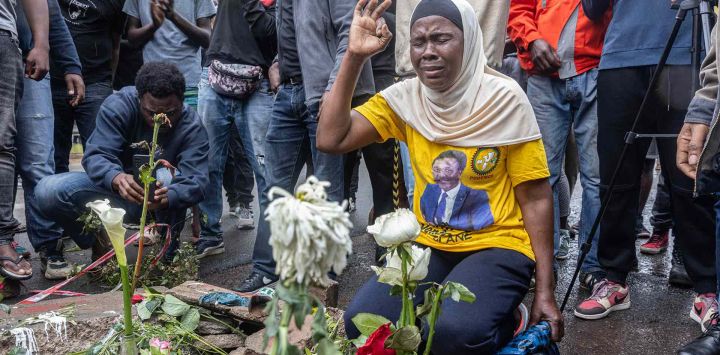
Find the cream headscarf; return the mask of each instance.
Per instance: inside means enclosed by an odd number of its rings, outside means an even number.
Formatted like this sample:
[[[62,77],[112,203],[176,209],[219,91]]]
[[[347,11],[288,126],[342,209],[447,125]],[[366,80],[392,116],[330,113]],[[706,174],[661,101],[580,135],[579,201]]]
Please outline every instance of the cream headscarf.
[[[541,136],[532,108],[524,92],[512,79],[488,67],[483,48],[481,30],[476,19],[474,10],[466,0],[451,0],[459,10],[462,17],[464,38],[463,62],[460,74],[454,84],[444,92],[434,91],[424,86],[417,77],[395,84],[380,93],[385,99],[396,114],[427,139],[433,142],[459,147],[496,146],[508,145],[536,140]]]

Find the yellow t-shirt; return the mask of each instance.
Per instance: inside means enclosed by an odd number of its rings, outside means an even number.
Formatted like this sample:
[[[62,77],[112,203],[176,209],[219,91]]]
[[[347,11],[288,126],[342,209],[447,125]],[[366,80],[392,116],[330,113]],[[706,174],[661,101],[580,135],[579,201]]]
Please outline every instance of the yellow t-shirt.
[[[543,145],[540,139],[524,143],[495,147],[457,147],[431,142],[403,121],[388,105],[383,96],[375,95],[372,99],[355,110],[371,122],[384,141],[393,137],[407,143],[415,179],[413,208],[422,226],[422,231],[416,242],[441,250],[455,252],[475,251],[490,248],[502,248],[517,251],[534,260],[529,236],[524,227],[520,206],[515,197],[513,187],[527,181],[550,177]]]

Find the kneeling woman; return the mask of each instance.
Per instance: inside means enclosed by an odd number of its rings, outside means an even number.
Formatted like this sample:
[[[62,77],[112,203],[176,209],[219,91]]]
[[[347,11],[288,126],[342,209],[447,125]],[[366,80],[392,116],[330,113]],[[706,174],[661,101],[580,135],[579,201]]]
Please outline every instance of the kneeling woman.
[[[481,33],[473,8],[464,0],[422,0],[414,11],[411,22],[411,60],[418,77],[394,85],[354,110],[350,110],[354,87],[364,62],[387,45],[392,35],[380,17],[389,1],[361,0],[355,11],[347,51],[332,89],[326,96],[321,110],[317,135],[318,149],[334,153],[349,152],[374,142],[395,138],[407,143],[415,176],[414,211],[423,228],[417,242],[433,249],[426,282],[456,281],[466,286],[478,297],[473,304],[444,301],[432,348],[434,354],[477,354],[494,353],[511,339],[517,323],[514,313],[527,293],[532,275],[536,274],[536,288],[530,323],[546,319],[553,327],[553,339],[559,342],[563,331],[562,319],[555,300],[552,267],[552,195],[548,180],[549,173],[538,127],[529,102],[517,83],[487,67]],[[360,334],[349,319],[359,312],[375,313],[396,320],[400,312],[400,297],[389,295],[389,287],[373,277],[357,293],[346,314],[347,335],[352,338]],[[418,289],[415,300],[422,303],[423,289]]]

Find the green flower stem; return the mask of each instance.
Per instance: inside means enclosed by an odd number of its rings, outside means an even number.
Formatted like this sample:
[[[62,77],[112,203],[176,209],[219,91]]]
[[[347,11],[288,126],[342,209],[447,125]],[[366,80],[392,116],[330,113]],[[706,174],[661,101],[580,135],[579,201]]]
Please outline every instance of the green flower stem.
[[[132,292],[130,285],[127,265],[120,265],[120,270],[122,283],[123,293],[123,300],[124,322],[124,330],[125,336],[133,336],[132,311],[132,306],[131,302]]]
[[[401,259],[402,289],[402,306],[398,329],[415,324],[415,319],[411,291],[410,293],[409,281],[408,260],[409,256],[402,246],[399,246],[396,251],[399,255]],[[414,354],[413,352],[397,351],[398,355]]]
[[[407,267],[405,259],[401,253],[401,263],[402,285],[402,306],[400,318],[400,323],[398,329],[399,329],[407,325],[408,317],[407,305],[408,301],[407,273]],[[399,249],[397,252],[400,253]]]
[[[402,286],[402,307],[400,320],[401,320],[400,328],[406,326],[415,325],[415,317],[414,306],[412,300],[412,291],[409,285],[409,273],[408,269],[410,261],[409,262],[410,255],[404,250],[401,251],[402,245],[398,250],[401,260]]]
[[[273,343],[270,354],[273,355],[283,355],[288,353],[288,343],[289,325],[292,318],[292,311],[291,307],[289,303],[285,303],[282,310],[282,314],[277,337]]]
[[[136,262],[134,268],[132,283],[132,290],[135,290],[138,278],[140,274],[143,254],[144,242],[144,236],[146,221],[150,187],[150,182],[145,181],[143,182],[144,188],[143,208],[141,215],[139,234],[138,251]],[[154,168],[155,162],[154,160],[157,143],[158,135],[161,122],[157,115],[153,119],[154,123],[153,130],[153,136],[150,148],[149,159],[149,165],[151,173]]]
[[[428,317],[429,328],[429,332],[424,353],[424,355],[429,355],[431,352],[432,343],[435,332],[435,328],[436,322],[440,312],[440,301],[444,290],[444,286],[440,286],[433,300],[432,308]]]

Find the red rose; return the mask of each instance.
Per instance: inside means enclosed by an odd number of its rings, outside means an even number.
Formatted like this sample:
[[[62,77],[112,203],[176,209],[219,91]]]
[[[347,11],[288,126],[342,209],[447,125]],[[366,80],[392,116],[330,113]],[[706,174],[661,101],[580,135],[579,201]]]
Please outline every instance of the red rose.
[[[380,327],[370,335],[365,344],[358,349],[357,355],[395,355],[396,351],[393,349],[388,349],[384,347],[385,342],[392,334],[390,327],[390,323],[386,323]]]
[[[131,299],[131,303],[134,304],[136,304],[141,302],[145,299],[144,298],[143,296],[138,294],[134,294]]]

